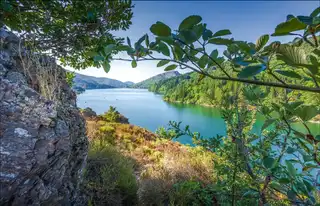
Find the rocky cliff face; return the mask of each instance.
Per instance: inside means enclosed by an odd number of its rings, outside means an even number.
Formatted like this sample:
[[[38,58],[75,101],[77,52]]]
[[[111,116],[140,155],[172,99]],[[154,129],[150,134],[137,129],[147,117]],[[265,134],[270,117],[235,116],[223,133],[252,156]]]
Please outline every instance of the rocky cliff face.
[[[55,64],[54,60],[44,56],[40,56],[20,47],[19,39],[13,34],[2,29],[0,33],[0,148],[0,205],[75,205],[78,198],[78,186],[81,181],[80,177],[86,160],[88,143],[85,133],[85,123],[76,106],[76,96],[65,81],[65,74],[63,69]]]

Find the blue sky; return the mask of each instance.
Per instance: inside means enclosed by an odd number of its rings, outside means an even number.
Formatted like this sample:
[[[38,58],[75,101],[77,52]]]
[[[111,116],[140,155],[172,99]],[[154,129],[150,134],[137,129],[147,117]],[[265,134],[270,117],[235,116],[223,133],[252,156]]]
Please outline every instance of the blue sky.
[[[274,30],[275,26],[285,20],[288,14],[299,15],[308,15],[316,8],[320,5],[318,1],[134,1],[135,8],[133,10],[134,15],[130,29],[126,31],[120,31],[114,32],[115,35],[123,37],[129,36],[133,42],[146,33],[150,34],[149,27],[157,21],[161,21],[171,27],[176,29],[184,18],[190,15],[201,15],[204,23],[207,23],[207,27],[214,32],[223,29],[230,29],[232,33],[231,37],[233,37],[237,40],[243,40],[255,42],[258,37],[264,34],[271,34]],[[111,63],[111,71],[107,74],[100,68],[89,68],[78,72],[86,75],[111,78],[123,81],[130,81],[137,82],[163,72],[163,68],[156,68],[156,62],[138,62],[137,68],[131,68],[130,63],[117,61]],[[280,40],[286,42],[291,39],[283,38],[271,38],[271,40]],[[220,52],[224,48],[218,48]]]

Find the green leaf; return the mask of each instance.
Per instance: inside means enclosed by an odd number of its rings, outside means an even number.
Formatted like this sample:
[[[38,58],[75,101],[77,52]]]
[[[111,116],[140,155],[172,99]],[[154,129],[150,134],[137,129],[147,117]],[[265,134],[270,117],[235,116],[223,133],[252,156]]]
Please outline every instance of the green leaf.
[[[89,57],[93,57],[94,59],[95,56],[99,56],[99,54],[95,51],[88,51],[87,54]]]
[[[228,45],[233,43],[233,40],[229,39],[219,38],[212,38],[208,40],[208,43],[219,45]]]
[[[313,53],[319,57],[320,57],[320,49],[317,49],[313,50],[312,54]]]
[[[251,189],[250,190],[244,193],[242,197],[257,197],[259,194],[259,192]]]
[[[263,164],[266,168],[270,169],[273,168],[275,163],[276,163],[275,159],[270,157],[267,157],[263,159]]]
[[[150,50],[151,49],[155,49],[156,45],[157,47],[158,42],[151,42],[149,45]]]
[[[313,74],[317,74],[319,71],[319,67],[314,65],[302,64],[297,66],[301,66],[306,68]]]
[[[264,70],[264,69],[263,65],[256,65],[254,66],[248,66],[242,69],[241,71],[238,75],[239,78],[247,78],[258,74]]]
[[[286,178],[281,178],[277,181],[280,181],[278,182],[282,184],[286,184],[290,183],[290,179]]]
[[[176,45],[175,45],[173,49],[173,53],[176,60],[181,60],[183,55],[183,52],[180,46]]]
[[[169,36],[171,35],[171,31],[170,27],[169,27],[165,24],[161,22],[156,22],[158,23],[154,24],[150,27],[150,30],[154,35],[159,36]]]
[[[199,52],[203,51],[203,48],[198,48],[194,49],[192,46],[193,49],[190,49],[190,55],[194,56],[198,54]]]
[[[303,42],[303,39],[298,37],[296,37],[293,41],[293,45],[297,47],[301,46]]]
[[[116,50],[121,51],[132,51],[133,49],[127,45],[120,45],[116,47]]]
[[[309,105],[302,105],[296,109],[296,113],[303,121],[307,121],[313,118],[314,117],[319,114],[319,112],[315,106]]]
[[[320,7],[317,7],[310,15],[311,17],[315,17],[319,15],[320,13]]]
[[[302,171],[309,171],[307,170],[318,168],[319,166],[315,164],[307,164],[303,167]],[[313,159],[312,156],[311,159]]]
[[[290,161],[286,160],[285,162],[290,176],[293,177],[297,176],[296,175],[296,171],[294,167]]]
[[[279,50],[278,48],[277,58],[283,61],[289,65],[292,66],[303,65],[308,63],[306,59],[306,52],[303,50],[301,48],[289,45],[280,45]]]
[[[114,44],[110,44],[106,46],[105,45],[104,50],[105,54],[107,55],[111,54],[113,50],[115,47],[115,45]]]
[[[198,62],[199,67],[203,69],[205,68],[208,62],[208,56],[205,55],[201,56],[201,57]]]
[[[313,23],[313,18],[309,16],[297,16],[297,19],[303,23],[308,25],[312,25]]]
[[[94,61],[98,61],[96,62],[100,61],[104,61],[105,58],[103,56],[97,55],[98,56],[94,56]]]
[[[161,42],[158,43],[160,44],[158,44],[160,52],[164,54],[166,56],[170,56],[170,51],[168,47],[165,43]]]
[[[160,67],[165,65],[169,63],[171,61],[167,60],[162,60],[158,62],[157,67]]]
[[[307,26],[307,25],[301,22],[296,18],[293,18],[289,20],[280,24],[276,27],[275,32],[271,35],[274,36],[278,36],[287,35],[291,32],[302,30],[306,28]]]
[[[314,26],[318,26],[317,25],[320,24],[320,16],[318,17],[313,17],[312,25]],[[315,29],[315,33],[319,32],[319,27],[318,27]]]
[[[296,196],[296,193],[292,190],[288,190],[287,192],[287,196],[289,200],[295,200]]]
[[[212,59],[216,59],[218,56],[218,50],[216,49],[212,51],[210,55],[210,56]]]
[[[261,129],[261,131],[262,131],[271,125],[277,120],[275,119],[269,119],[265,120],[265,121]]]
[[[264,35],[262,36],[257,40],[256,45],[255,47],[256,51],[260,51],[267,43],[269,39],[269,35]]]
[[[167,66],[164,70],[165,71],[169,71],[173,70],[177,68],[177,65],[171,65]]]
[[[250,53],[251,49],[247,42],[239,41],[237,41],[235,42],[238,48],[247,53]]]
[[[283,190],[283,187],[277,182],[273,181],[270,183],[270,187],[279,191]]]
[[[312,192],[315,188],[316,187],[313,187],[312,183],[311,183],[307,180],[303,180],[303,182],[306,187],[308,191],[308,192]]]
[[[128,36],[127,38],[127,42],[130,47],[132,47],[131,42]]]
[[[156,37],[157,42],[160,43],[158,42],[162,41],[168,44],[169,45],[173,45],[174,41],[174,39],[170,36],[168,37]]]
[[[292,154],[296,152],[296,149],[292,148],[293,147],[288,147],[286,151],[288,154]]]
[[[104,61],[102,64],[103,67],[105,72],[108,73],[110,70],[110,65],[108,61]]]
[[[137,63],[134,59],[131,63],[132,68],[136,68],[137,67]]]
[[[232,34],[230,30],[226,29],[222,30],[220,30],[215,33],[214,33],[212,37],[218,37]]]
[[[204,28],[203,24],[198,24],[200,25],[197,25],[192,28],[192,31],[194,31],[197,37],[197,39],[201,39],[200,38],[202,35],[205,28]]]
[[[280,70],[276,70],[274,71],[284,76],[294,78],[301,79],[301,76],[297,73],[294,71]]]
[[[290,14],[288,15],[287,16],[287,21],[288,21],[293,18],[294,18],[296,17]]]
[[[147,34],[145,34],[145,39],[146,47],[149,47],[150,41],[149,43],[149,38]]]
[[[143,35],[136,43],[137,45],[141,45],[141,44],[145,39],[145,35]]]
[[[212,38],[213,34],[211,30],[205,29],[203,32],[202,36],[203,40],[207,41],[209,38]]]
[[[192,43],[198,40],[200,38],[198,38],[196,33],[194,31],[190,30],[182,30],[184,31],[180,31],[180,33],[182,36],[185,42],[190,44],[191,43]]]
[[[201,22],[202,19],[201,16],[196,15],[192,15],[188,17],[183,20],[179,26],[179,31],[183,30],[190,29],[195,25]]]
[[[320,63],[316,57],[312,55],[310,55],[308,56],[312,64],[316,66],[320,66]]]

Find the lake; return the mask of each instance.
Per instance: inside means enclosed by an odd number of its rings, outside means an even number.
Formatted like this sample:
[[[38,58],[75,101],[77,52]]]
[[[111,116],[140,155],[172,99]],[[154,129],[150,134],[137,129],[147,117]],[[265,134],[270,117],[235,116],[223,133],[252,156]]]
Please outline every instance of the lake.
[[[78,107],[83,108],[90,107],[99,114],[101,114],[108,110],[110,105],[116,107],[119,112],[128,118],[130,123],[147,129],[153,132],[160,126],[167,126],[170,120],[177,121],[177,122],[182,121],[182,126],[189,125],[192,132],[199,132],[206,137],[213,137],[217,135],[225,135],[226,129],[225,123],[221,117],[218,109],[214,108],[195,105],[191,105],[174,103],[169,103],[162,100],[162,96],[151,92],[145,89],[98,89],[96,90],[87,90],[78,96]],[[259,134],[261,126],[263,125],[263,119],[258,118],[253,128],[253,132]],[[313,134],[320,134],[320,124],[310,123],[308,124]],[[191,144],[192,142],[190,137],[183,136],[178,139],[179,142],[186,144]],[[297,126],[300,131],[305,132],[304,127]]]

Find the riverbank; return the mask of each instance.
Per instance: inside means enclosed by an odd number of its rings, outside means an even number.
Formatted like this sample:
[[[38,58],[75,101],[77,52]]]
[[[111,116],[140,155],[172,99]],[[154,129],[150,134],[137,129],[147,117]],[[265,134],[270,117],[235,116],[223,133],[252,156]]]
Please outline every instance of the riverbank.
[[[182,101],[172,101],[167,98],[163,98],[164,101],[170,103],[174,103],[190,105],[196,105],[205,107],[210,108],[216,108],[219,106],[217,105],[211,104],[199,103],[201,104],[194,103],[190,103]],[[307,122],[310,122],[308,123],[320,124],[320,114],[319,114],[313,118]],[[248,105],[248,109],[251,111],[252,110],[256,110],[256,107],[251,105]]]

